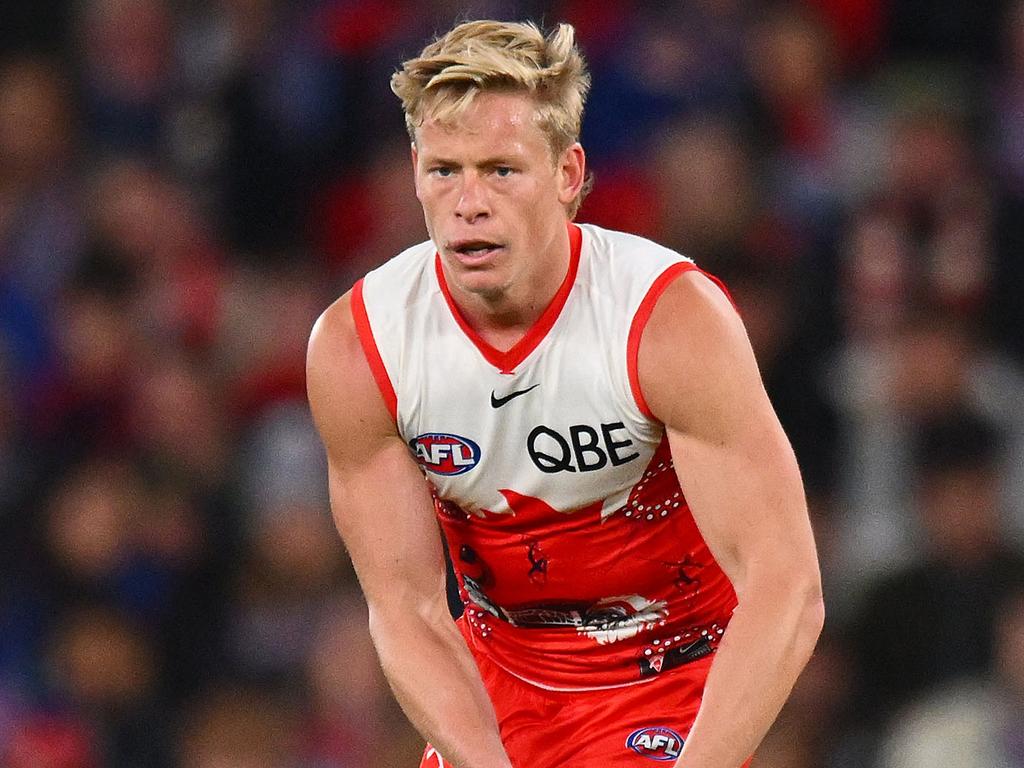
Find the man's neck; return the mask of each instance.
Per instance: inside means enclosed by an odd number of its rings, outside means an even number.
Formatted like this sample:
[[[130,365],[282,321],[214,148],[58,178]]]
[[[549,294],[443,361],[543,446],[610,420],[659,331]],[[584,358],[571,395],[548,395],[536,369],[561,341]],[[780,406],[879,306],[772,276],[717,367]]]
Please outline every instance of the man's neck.
[[[492,293],[485,294],[465,291],[449,280],[449,288],[452,298],[465,320],[482,339],[495,348],[503,351],[512,348],[539,319],[557,294],[568,273],[571,258],[569,238],[565,235],[554,238],[544,255],[538,254],[533,263],[536,267],[529,273],[520,275],[513,283]]]

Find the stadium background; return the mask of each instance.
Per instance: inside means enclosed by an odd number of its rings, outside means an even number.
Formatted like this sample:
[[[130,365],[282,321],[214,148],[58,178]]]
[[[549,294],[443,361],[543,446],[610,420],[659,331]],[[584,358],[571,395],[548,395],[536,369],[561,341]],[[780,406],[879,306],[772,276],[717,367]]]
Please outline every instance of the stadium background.
[[[729,282],[744,314],[767,384],[805,472],[825,577],[829,617],[823,642],[755,763],[761,768],[1024,767],[1024,299],[1024,2],[1005,0],[749,0],[501,2],[354,0],[5,0],[0,5],[0,765],[9,768],[356,768],[413,766],[422,746],[389,697],[365,633],[365,609],[326,508],[323,461],[304,400],[303,359],[308,330],[321,309],[370,267],[426,235],[412,188],[400,107],[388,89],[389,72],[456,19],[488,16],[574,22],[595,76],[583,137],[598,184],[579,219],[649,235],[688,254]]]

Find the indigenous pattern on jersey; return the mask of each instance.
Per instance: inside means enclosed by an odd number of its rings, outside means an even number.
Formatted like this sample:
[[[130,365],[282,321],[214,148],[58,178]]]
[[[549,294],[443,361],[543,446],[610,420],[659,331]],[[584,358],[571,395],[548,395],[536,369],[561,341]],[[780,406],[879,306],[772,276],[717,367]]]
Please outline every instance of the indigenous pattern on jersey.
[[[464,601],[471,645],[510,673],[536,685],[557,690],[606,688],[639,683],[713,652],[737,602],[732,587],[710,553],[692,517],[674,471],[663,425],[652,416],[640,391],[636,367],[640,335],[661,292],[677,276],[696,267],[684,257],[644,239],[587,225],[571,225],[571,264],[560,289],[538,321],[510,351],[495,350],[471,330],[452,301],[435,247],[429,242],[411,248],[366,276],[353,290],[352,310],[367,359],[399,431],[430,483]]]

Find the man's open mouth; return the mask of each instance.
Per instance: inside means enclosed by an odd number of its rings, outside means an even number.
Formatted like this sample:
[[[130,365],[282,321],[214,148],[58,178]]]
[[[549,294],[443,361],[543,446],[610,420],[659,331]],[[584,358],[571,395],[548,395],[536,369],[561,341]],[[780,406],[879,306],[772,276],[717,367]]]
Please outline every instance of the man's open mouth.
[[[478,240],[452,242],[450,249],[455,252],[467,257],[480,256],[503,247],[499,244],[490,241]]]

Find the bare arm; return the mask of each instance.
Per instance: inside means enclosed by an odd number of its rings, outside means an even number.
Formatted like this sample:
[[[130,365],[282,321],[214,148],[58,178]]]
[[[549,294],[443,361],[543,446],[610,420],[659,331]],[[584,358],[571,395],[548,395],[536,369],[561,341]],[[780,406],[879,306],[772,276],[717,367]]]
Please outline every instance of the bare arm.
[[[737,768],[753,753],[777,715],[814,648],[823,623],[823,607],[818,563],[799,471],[790,446],[768,400],[741,321],[722,292],[705,277],[692,271],[673,281],[658,302],[642,338],[638,360],[641,389],[653,414],[665,423],[676,470],[698,526],[714,556],[732,582],[739,602],[712,664],[700,710],[677,764],[681,768]]]
[[[369,607],[370,631],[387,678],[409,719],[446,759],[462,768],[512,768],[499,737],[495,715],[470,653],[449,614],[445,597],[443,554],[426,482],[402,441],[372,377],[355,332],[348,297],[343,297],[324,313],[312,331],[307,360],[307,388],[313,415],[327,452],[331,503],[335,522],[349,552]]]

